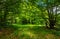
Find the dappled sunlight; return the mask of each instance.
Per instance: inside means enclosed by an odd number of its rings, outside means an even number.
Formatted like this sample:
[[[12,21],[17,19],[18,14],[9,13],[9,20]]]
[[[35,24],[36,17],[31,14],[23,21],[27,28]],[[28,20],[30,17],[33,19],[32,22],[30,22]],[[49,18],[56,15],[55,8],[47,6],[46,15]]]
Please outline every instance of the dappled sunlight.
[[[49,34],[45,35],[45,38],[48,39],[57,39],[55,38],[57,37],[52,34]]]
[[[8,27],[1,29],[0,34],[0,39],[5,39],[6,38],[7,39],[10,35],[16,31],[13,27],[11,28],[12,27]]]
[[[28,35],[32,38],[37,36],[33,33],[31,32],[24,32],[24,34]]]
[[[11,34],[9,34],[10,33],[10,29],[7,28],[9,31],[7,32],[7,31],[4,31],[4,33],[0,32],[0,34],[3,34],[4,36],[1,35],[2,37],[1,37],[2,39],[6,38],[6,39],[59,39],[60,35],[58,36],[56,34],[59,34],[58,31],[55,30],[50,30],[45,28],[45,27],[35,26],[31,28],[31,27],[28,27],[26,26],[26,27],[19,27],[18,29],[11,33]],[[6,33],[5,35],[4,33]],[[7,34],[9,34],[8,36]],[[3,37],[5,37],[3,38]],[[44,38],[43,38],[44,37]]]
[[[0,0],[0,39],[60,39],[60,0]]]

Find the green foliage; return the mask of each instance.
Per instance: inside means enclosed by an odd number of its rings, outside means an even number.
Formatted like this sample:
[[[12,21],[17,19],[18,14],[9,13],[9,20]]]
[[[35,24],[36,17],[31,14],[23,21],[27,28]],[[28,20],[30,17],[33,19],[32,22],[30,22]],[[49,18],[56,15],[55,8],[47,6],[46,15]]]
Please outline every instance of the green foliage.
[[[48,10],[47,9],[49,9],[50,10],[50,8],[52,8],[52,6],[56,6],[56,5],[59,5],[59,2],[58,2],[59,0],[33,0],[33,1],[32,0],[6,0],[5,2],[4,0],[0,0],[1,6],[0,6],[0,20],[3,21],[3,22],[6,21],[7,22],[7,24],[15,24],[16,22],[17,24],[40,24],[40,25],[44,25],[46,20],[49,19],[49,16],[48,16]],[[51,14],[50,12],[50,16],[51,16],[50,19],[53,19],[54,17],[57,17]],[[6,19],[6,20],[4,20],[5,21],[1,20],[1,19]],[[56,2],[56,3],[55,3]],[[55,4],[55,5],[54,4]],[[49,8],[48,7],[49,7]],[[52,12],[52,11],[51,11]],[[24,23],[25,22],[25,23]]]
[[[1,31],[0,32],[1,35],[2,33],[2,37],[0,34],[1,37],[1,39],[56,39],[54,38],[58,39],[57,35],[58,36],[60,36],[60,29],[55,29],[56,28],[53,29],[49,30],[51,29],[49,28],[48,27],[51,27],[51,28],[57,26],[55,27],[58,28],[60,28],[59,25],[60,27],[60,13],[57,13],[59,11],[60,12],[60,1],[58,0],[0,0],[0,30],[3,30]],[[6,32],[6,34],[10,34],[5,36],[7,37],[4,37]],[[47,28],[44,26],[49,26],[47,27]],[[11,34],[9,33],[12,32]],[[6,31],[7,30],[9,31]]]

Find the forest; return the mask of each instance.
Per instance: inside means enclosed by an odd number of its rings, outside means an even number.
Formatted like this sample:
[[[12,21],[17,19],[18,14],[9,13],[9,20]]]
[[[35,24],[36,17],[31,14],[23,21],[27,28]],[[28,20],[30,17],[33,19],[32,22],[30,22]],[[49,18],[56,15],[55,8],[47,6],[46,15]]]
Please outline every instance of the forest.
[[[60,39],[60,0],[0,0],[0,39]]]

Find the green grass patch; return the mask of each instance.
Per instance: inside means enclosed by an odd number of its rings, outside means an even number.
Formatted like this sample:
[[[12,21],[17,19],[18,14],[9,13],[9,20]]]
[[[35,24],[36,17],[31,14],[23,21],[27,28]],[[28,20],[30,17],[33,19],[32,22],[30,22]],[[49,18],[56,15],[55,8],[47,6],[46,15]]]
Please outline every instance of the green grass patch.
[[[3,39],[6,38],[6,39],[60,39],[59,37],[60,37],[60,30],[59,29],[48,29],[45,26],[38,26],[38,25],[35,25],[34,27],[33,25],[30,26],[29,25],[15,25],[12,28],[14,28],[15,27],[16,30],[9,35],[7,37],[5,33],[5,36],[0,37],[1,38]],[[13,31],[12,29],[11,31]],[[8,27],[9,30],[9,27]],[[3,38],[3,37],[5,37]],[[32,26],[33,26],[33,27]],[[11,28],[10,28],[11,29]],[[8,32],[9,32],[9,31]]]

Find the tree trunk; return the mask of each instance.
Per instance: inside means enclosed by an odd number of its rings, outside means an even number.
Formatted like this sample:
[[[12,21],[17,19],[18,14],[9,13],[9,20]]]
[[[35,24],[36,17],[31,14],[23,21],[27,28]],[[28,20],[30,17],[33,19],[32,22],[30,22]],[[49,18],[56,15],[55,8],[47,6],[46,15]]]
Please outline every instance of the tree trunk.
[[[1,19],[1,26],[5,26],[6,24],[6,23],[7,11],[6,12],[5,10],[4,15]]]
[[[8,9],[6,5],[4,11],[4,15],[1,19],[1,23],[2,21],[1,26],[6,26],[7,25],[6,20],[6,18],[8,14]]]
[[[49,27],[50,25],[50,29],[54,29],[55,21],[56,20],[50,20]]]

